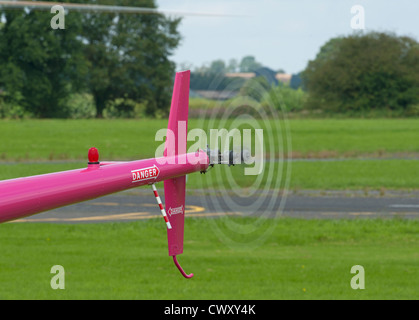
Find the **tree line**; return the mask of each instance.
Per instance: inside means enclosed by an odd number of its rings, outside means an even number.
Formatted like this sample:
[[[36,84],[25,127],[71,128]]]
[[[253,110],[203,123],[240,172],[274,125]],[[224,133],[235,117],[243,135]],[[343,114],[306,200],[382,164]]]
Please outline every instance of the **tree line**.
[[[169,110],[175,65],[169,58],[182,40],[178,28],[181,19],[157,14],[147,15],[107,13],[87,13],[71,12],[66,15],[65,30],[52,29],[50,23],[52,15],[49,11],[0,9],[0,118],[29,116],[38,118],[101,117],[110,113],[115,116],[130,117],[136,114],[151,116],[163,116]],[[288,111],[315,110],[330,113],[362,114],[372,112],[388,111],[400,115],[419,115],[419,43],[413,38],[385,32],[361,32],[331,39],[321,47],[315,59],[309,61],[306,68],[287,85],[281,84],[274,88],[260,77],[251,79],[223,77],[225,73],[252,72],[264,66],[252,56],[245,56],[240,60],[232,59],[227,62],[219,59],[194,69],[191,76],[191,88],[198,90],[209,89],[217,76],[217,90],[228,88],[231,82],[241,83],[240,94],[253,95],[252,83],[284,97],[283,101],[289,101]],[[112,0],[113,5],[138,6],[156,8],[155,0]],[[188,69],[192,67],[184,64],[179,67]],[[95,0],[83,1],[94,4]],[[282,69],[273,72],[284,73]]]
[[[288,101],[287,111],[312,111],[324,114],[412,116],[419,116],[419,43],[411,37],[401,36],[388,32],[358,32],[350,35],[332,38],[323,45],[314,59],[308,62],[307,67],[300,73],[293,76],[288,84],[279,84],[276,88],[272,88],[261,76],[246,81],[222,76],[232,70],[242,72],[250,72],[261,68],[262,64],[258,63],[254,57],[246,56],[239,64],[232,60],[227,64],[220,60],[216,60],[211,63],[195,69],[194,76],[194,86],[200,90],[210,87],[216,75],[220,80],[216,82],[219,89],[227,88],[231,82],[242,82],[240,93],[255,98],[253,87],[262,88],[267,92],[273,92],[283,96],[283,101]]]
[[[419,44],[415,39],[405,36],[398,36],[392,33],[380,32],[371,32],[367,33],[358,33],[343,37],[333,38],[321,47],[315,59],[309,62],[302,75],[304,86],[308,94],[306,108],[312,110],[320,110],[331,113],[367,114],[372,112],[383,113],[387,112],[402,115],[419,115]]]
[[[247,55],[240,59],[240,60],[233,58],[227,61],[227,62],[222,59],[217,59],[207,63],[205,63],[200,66],[193,67],[192,65],[186,62],[181,64],[179,68],[186,69],[191,69],[194,73],[209,74],[214,74],[237,73],[243,73],[252,72],[263,67],[264,67],[263,63],[257,61],[255,57],[251,55]],[[280,69],[276,71],[279,73],[285,73],[284,69]]]
[[[50,12],[26,9],[12,10],[1,9],[0,42],[0,112],[28,113],[32,116],[41,118],[69,116],[68,102],[73,93],[92,95],[97,117],[102,117],[104,110],[109,103],[117,104],[120,109],[129,108],[134,101],[141,104],[148,115],[153,115],[160,110],[165,110],[170,103],[172,80],[176,65],[168,59],[181,40],[178,28],[181,18],[168,18],[160,14],[143,14],[91,13],[69,12],[66,16],[64,29],[52,29],[50,23],[52,16]],[[156,8],[155,0],[118,0],[110,2],[114,5]],[[94,4],[95,0],[82,1]]]

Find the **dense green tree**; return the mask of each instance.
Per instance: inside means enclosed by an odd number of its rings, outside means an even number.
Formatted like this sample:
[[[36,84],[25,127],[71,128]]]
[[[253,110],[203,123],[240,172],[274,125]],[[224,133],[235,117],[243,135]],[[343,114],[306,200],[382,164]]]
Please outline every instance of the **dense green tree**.
[[[239,65],[237,60],[233,58],[231,59],[230,59],[226,68],[226,71],[232,73],[234,73],[238,71],[238,67]]]
[[[237,89],[238,90],[240,86],[244,84],[246,80],[244,78],[236,77],[226,77],[222,74],[191,72],[191,78],[190,85],[192,90],[213,90],[220,91],[228,89],[229,90],[233,90]]]
[[[148,114],[155,114],[156,110],[164,113],[169,107],[175,64],[168,59],[180,41],[180,36],[177,30],[180,20],[167,18],[161,14],[127,14],[69,11],[65,17],[65,29],[51,29],[51,19],[55,16],[48,11],[23,9],[19,10],[1,10],[0,16],[3,16],[4,24],[0,29],[0,87],[7,95],[1,99],[20,104],[37,117],[66,117],[69,111],[65,106],[70,93],[87,91],[93,95],[97,111],[97,116],[101,117],[105,106],[116,99],[134,100],[146,105]],[[155,0],[101,0],[100,4],[156,8]],[[97,4],[96,0],[73,0],[79,2]]]
[[[267,92],[271,89],[271,85],[267,81],[266,77],[262,76],[258,76],[250,79],[246,81],[240,89],[240,90],[239,94],[242,96],[249,97],[256,101],[262,101],[262,100]]]
[[[257,69],[262,67],[262,64],[256,61],[256,60],[254,56],[246,56],[244,57],[243,57],[239,65],[239,68],[240,72],[252,72],[256,70]]]
[[[175,68],[175,64],[168,59],[180,41],[180,36],[177,29],[181,18],[171,19],[159,14],[108,14],[90,13],[84,15],[83,24],[83,39],[85,55],[89,63],[87,86],[94,97],[97,110],[97,116],[101,117],[107,103],[117,98],[126,98],[141,102],[147,102],[147,114],[153,114],[158,110],[166,111],[170,105],[171,89]],[[155,0],[119,0],[110,2],[114,5],[134,6],[156,8]]]
[[[212,61],[210,65],[209,72],[212,73],[218,74],[221,73],[225,73],[226,71],[226,66],[224,61],[220,59],[219,59]]]
[[[63,105],[72,90],[77,90],[83,81],[86,69],[82,52],[82,44],[77,38],[81,31],[80,15],[76,14],[68,17],[66,22],[69,27],[65,30],[51,29],[51,19],[54,15],[47,11],[27,10],[6,10],[2,9],[0,14],[5,22],[0,30],[0,86],[6,93],[5,99],[7,103],[18,104],[34,115],[40,117],[67,117],[67,111]]]
[[[308,106],[312,108],[341,112],[353,111],[358,112],[370,111],[375,109],[398,110],[406,110],[411,106],[419,103],[419,43],[410,37],[399,37],[393,34],[372,32],[365,34],[355,34],[350,36],[332,39],[323,46],[315,59],[309,63],[302,75],[305,87],[309,93]]]
[[[289,85],[291,89],[298,89],[303,87],[302,84],[301,71],[300,73],[294,74],[292,74]]]

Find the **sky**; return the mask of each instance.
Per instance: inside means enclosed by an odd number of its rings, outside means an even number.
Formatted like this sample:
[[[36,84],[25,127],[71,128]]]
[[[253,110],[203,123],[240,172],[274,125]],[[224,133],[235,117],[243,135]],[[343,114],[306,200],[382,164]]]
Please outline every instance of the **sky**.
[[[362,27],[362,13],[357,9],[351,13],[351,9],[357,5],[363,8],[364,32],[375,31],[387,31],[412,37],[419,41],[419,0],[413,0],[257,0],[156,0],[159,9],[191,12],[216,13],[226,15],[241,15],[239,16],[185,16],[182,21],[179,30],[183,38],[171,59],[177,63],[178,72],[182,64],[188,64],[197,67],[217,59],[221,59],[227,62],[233,58],[239,61],[245,56],[251,55],[264,65],[275,70],[283,69],[288,73],[297,73],[305,69],[309,60],[314,59],[321,46],[333,37],[349,35],[359,31],[351,27]]]

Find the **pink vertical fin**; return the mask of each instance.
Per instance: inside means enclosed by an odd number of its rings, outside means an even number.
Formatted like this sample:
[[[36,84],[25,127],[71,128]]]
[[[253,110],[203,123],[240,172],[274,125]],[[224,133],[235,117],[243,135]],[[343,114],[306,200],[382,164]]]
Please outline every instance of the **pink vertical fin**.
[[[165,147],[165,155],[170,156],[186,154],[187,131],[189,100],[190,70],[176,73],[168,125],[168,130]],[[167,230],[168,238],[168,242],[169,256],[172,256],[176,266],[185,278],[191,278],[193,274],[187,275],[183,270],[177,261],[176,255],[183,253],[184,230],[185,206],[185,199],[186,177],[182,176],[173,179],[165,180],[164,183],[165,205],[169,220],[172,228]],[[186,155],[184,161],[186,162]]]

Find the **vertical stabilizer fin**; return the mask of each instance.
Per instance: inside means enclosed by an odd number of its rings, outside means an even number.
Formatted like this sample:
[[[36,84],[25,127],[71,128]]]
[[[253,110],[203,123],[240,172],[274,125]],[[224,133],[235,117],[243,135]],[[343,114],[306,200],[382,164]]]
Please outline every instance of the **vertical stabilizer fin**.
[[[168,125],[168,130],[165,147],[165,156],[186,155],[187,131],[189,100],[190,70],[176,73]],[[184,230],[185,206],[185,199],[186,177],[182,176],[164,181],[165,207],[172,228],[167,230],[169,255],[173,257],[175,264],[181,272],[186,278],[190,278],[193,274],[187,276],[177,261],[176,255],[183,253]]]

